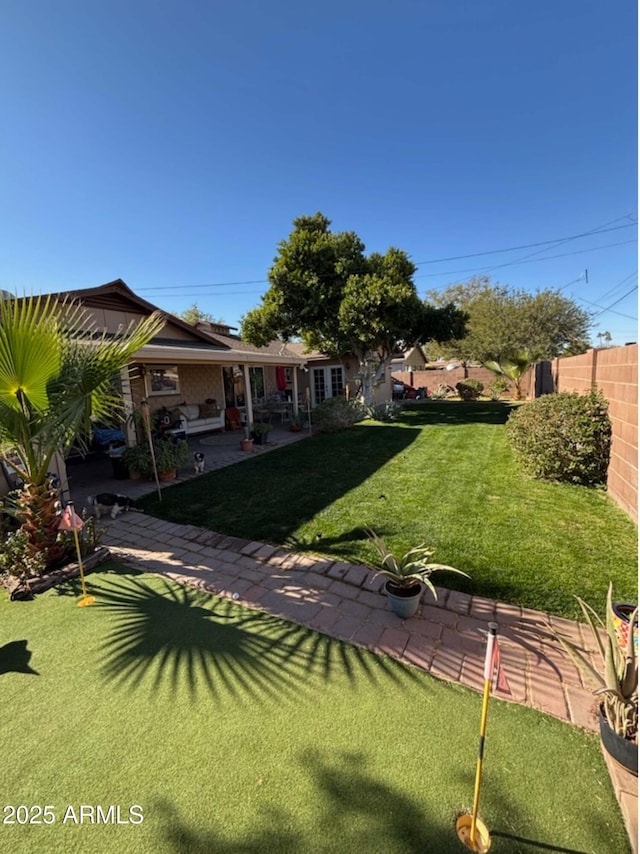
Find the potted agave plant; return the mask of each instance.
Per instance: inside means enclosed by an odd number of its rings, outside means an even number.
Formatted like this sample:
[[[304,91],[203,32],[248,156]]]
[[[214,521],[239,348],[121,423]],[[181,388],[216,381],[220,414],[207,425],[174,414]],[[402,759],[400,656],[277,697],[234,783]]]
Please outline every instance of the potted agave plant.
[[[417,611],[423,590],[423,583],[429,590],[437,600],[437,592],[429,577],[436,571],[449,571],[469,578],[467,573],[447,565],[427,562],[434,552],[426,544],[422,544],[406,552],[402,557],[398,558],[388,550],[384,542],[374,531],[367,529],[367,533],[378,553],[380,561],[379,565],[370,568],[388,578],[384,586],[391,607],[395,614],[403,619],[413,616]]]
[[[590,606],[580,598],[576,597],[592,633],[595,647],[602,661],[602,672],[598,671],[591,663],[587,654],[556,630],[551,628],[552,633],[571,657],[574,662],[596,685],[594,692],[600,699],[598,711],[601,740],[604,748],[613,758],[637,776],[638,736],[638,663],[634,640],[634,629],[638,621],[637,605],[629,619],[630,628],[624,650],[620,645],[613,617],[612,598],[612,585],[609,584],[605,624]]]

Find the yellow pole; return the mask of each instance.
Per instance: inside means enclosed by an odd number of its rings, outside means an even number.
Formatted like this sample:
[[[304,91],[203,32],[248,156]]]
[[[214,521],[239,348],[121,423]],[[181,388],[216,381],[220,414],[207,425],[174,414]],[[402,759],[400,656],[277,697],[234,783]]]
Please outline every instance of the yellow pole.
[[[82,587],[83,597],[78,603],[79,607],[87,606],[95,602],[95,597],[89,596],[87,594],[86,585],[79,541],[77,528],[73,527],[73,532],[78,558],[79,569],[80,573]]]
[[[72,530],[76,549],[83,596],[81,600],[77,603],[79,607],[87,606],[95,602],[95,597],[87,595],[86,584],[84,573],[81,550],[78,534],[78,530],[83,527],[84,522],[75,514],[73,502],[69,501],[62,515],[59,527],[62,530]]]
[[[470,837],[470,842],[473,850],[475,850],[475,840],[480,793],[487,718],[493,671],[493,653],[498,625],[496,623],[490,622],[484,668],[484,687],[480,731],[480,737],[476,773]]]
[[[487,717],[494,666],[494,654],[498,625],[490,621],[484,665],[484,685],[479,745],[475,781],[473,807],[471,816],[466,812],[460,815],[456,822],[456,831],[460,840],[466,848],[478,854],[486,854],[491,846],[491,839],[489,831],[483,821],[478,817]]]

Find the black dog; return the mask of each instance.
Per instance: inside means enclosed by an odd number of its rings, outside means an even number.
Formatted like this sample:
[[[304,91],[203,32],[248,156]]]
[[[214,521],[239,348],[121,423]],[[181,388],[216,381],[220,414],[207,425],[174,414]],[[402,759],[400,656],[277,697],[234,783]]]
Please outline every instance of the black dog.
[[[195,452],[193,455],[195,472],[196,474],[204,472],[204,466],[205,458],[203,453],[199,452]]]
[[[115,519],[119,512],[125,512],[131,509],[137,509],[134,500],[124,495],[112,493],[102,493],[93,497],[89,497],[89,503],[93,505],[96,517],[99,519],[102,512],[110,512],[111,518]]]

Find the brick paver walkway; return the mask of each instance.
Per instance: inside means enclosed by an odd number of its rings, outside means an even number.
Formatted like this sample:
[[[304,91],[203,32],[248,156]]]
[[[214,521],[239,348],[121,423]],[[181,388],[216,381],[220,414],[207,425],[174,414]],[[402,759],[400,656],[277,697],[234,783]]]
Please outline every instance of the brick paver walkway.
[[[487,622],[497,621],[502,661],[511,689],[511,697],[495,692],[498,697],[532,707],[576,725],[594,730],[594,697],[570,659],[544,628],[548,621],[588,650],[591,646],[590,630],[578,623],[478,597],[439,588],[436,603],[427,595],[416,617],[403,621],[392,613],[381,590],[384,579],[364,567],[288,551],[265,544],[217,534],[192,526],[177,525],[137,513],[128,513],[109,525],[104,542],[116,556],[147,571],[163,574],[179,582],[191,584],[343,640],[411,664],[439,678],[481,690]],[[637,779],[615,763],[609,763],[610,774],[635,851],[637,851]]]

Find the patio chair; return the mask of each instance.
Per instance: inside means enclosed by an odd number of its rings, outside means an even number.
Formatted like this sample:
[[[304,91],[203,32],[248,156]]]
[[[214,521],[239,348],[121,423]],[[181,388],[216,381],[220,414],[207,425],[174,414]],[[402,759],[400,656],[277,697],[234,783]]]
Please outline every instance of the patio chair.
[[[226,430],[233,430],[242,428],[241,414],[238,408],[233,407],[225,409],[225,426]]]

